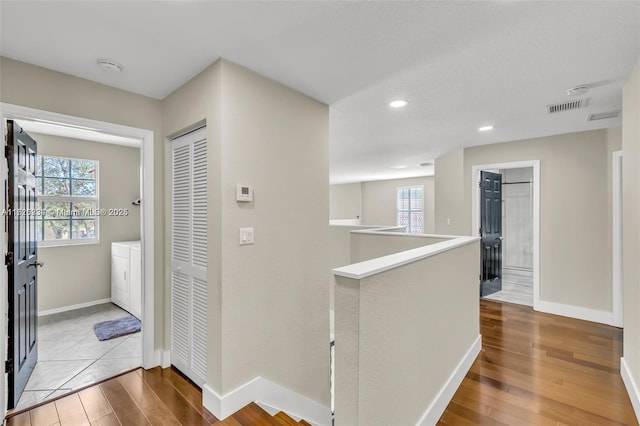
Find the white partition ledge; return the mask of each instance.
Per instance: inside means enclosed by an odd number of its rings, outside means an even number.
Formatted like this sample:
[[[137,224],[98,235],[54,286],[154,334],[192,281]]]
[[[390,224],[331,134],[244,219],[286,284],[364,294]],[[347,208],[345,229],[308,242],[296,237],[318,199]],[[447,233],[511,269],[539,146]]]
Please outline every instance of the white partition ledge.
[[[406,226],[399,226],[381,227],[378,226],[374,227],[368,227],[361,230],[355,229],[350,232],[361,233],[366,233],[385,234],[385,233],[389,234],[398,235],[399,232],[403,235],[421,235],[419,234],[410,234],[406,233]]]
[[[353,279],[362,279],[404,265],[438,254],[451,249],[475,242],[480,237],[463,236],[459,237],[455,237],[447,241],[440,242],[409,250],[365,261],[334,269],[332,271],[335,275]],[[433,235],[433,237],[445,237],[438,235]]]
[[[391,228],[376,228],[361,230],[352,230],[349,232],[356,234],[384,235],[395,236],[402,235],[403,237],[424,238],[428,238],[451,239],[460,238],[460,236],[452,235],[430,234],[408,233],[401,233],[397,231],[401,230],[406,228],[404,227],[393,227]]]

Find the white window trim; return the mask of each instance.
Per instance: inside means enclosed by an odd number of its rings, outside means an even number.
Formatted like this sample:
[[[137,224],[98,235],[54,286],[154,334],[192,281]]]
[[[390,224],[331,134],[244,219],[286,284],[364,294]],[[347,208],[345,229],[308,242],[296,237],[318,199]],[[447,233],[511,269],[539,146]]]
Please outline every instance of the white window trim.
[[[399,192],[402,190],[419,188],[422,190],[423,202],[423,206],[421,210],[422,214],[423,221],[422,231],[419,233],[424,233],[425,227],[425,196],[424,185],[409,185],[397,187],[396,194],[396,226],[403,226],[399,224],[397,219],[399,210]],[[411,233],[410,224],[407,228],[407,233]]]
[[[95,202],[95,209],[100,210],[99,202],[100,198],[99,189],[100,161],[96,159],[67,157],[59,155],[45,154],[38,154],[38,157],[43,156],[62,158],[73,161],[94,161],[96,165],[95,169],[96,197],[86,197],[41,195],[36,197],[36,203],[47,202],[59,202],[63,203],[78,202]],[[37,248],[57,247],[98,244],[100,243],[100,215],[95,215],[95,232],[96,237],[92,238],[80,239],[37,241]]]

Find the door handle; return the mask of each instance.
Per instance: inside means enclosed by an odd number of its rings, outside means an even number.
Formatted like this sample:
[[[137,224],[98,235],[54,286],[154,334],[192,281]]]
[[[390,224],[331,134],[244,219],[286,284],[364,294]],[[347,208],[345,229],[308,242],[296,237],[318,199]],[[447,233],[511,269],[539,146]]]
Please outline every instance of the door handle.
[[[503,241],[503,237],[501,236],[499,237],[498,237],[494,240],[499,241],[497,240],[502,241]]]
[[[28,264],[29,267],[32,267],[30,266],[42,267],[44,266],[44,262],[40,261],[35,261]]]

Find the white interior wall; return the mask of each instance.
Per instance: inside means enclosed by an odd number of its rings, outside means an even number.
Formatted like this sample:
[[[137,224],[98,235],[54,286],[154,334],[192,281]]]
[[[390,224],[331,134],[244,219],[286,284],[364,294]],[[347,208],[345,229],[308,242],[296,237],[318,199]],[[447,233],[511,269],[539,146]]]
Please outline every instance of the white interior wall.
[[[550,307],[545,309],[575,315],[607,322],[613,309],[610,237],[609,224],[606,219],[609,206],[604,202],[595,204],[594,200],[607,200],[611,187],[611,177],[606,174],[610,160],[605,129],[551,136],[541,138],[466,148],[463,154],[465,212],[472,212],[472,166],[477,165],[540,160],[540,300]],[[459,188],[448,188],[445,183],[438,191],[457,191]],[[471,231],[471,215],[466,213],[468,219],[466,233]],[[440,214],[446,217],[450,212],[444,211]],[[589,192],[580,189],[589,187]],[[592,242],[601,241],[601,245]]]
[[[358,221],[361,217],[361,183],[351,183],[347,184],[342,184],[330,185],[330,220],[353,220]]]
[[[638,60],[623,90],[623,123],[622,127],[623,175],[623,269],[624,291],[624,356],[621,363],[621,372],[635,410],[636,415],[640,417],[640,343],[640,311],[638,307],[640,300],[640,237],[640,171],[640,60]]]
[[[397,209],[397,189],[400,187],[423,185],[424,189],[424,233],[435,233],[435,210],[434,187],[434,176],[387,180],[362,182],[362,224],[369,225],[376,225],[393,226],[397,225],[396,221]]]
[[[336,425],[398,425],[435,424],[480,349],[478,296],[477,289],[479,241],[475,240],[460,246],[398,266],[359,278],[349,278],[337,275],[335,323],[336,339]],[[371,242],[384,250],[387,245],[382,237]],[[390,236],[386,238],[412,239],[405,236]]]
[[[151,131],[156,145],[161,147],[161,105],[160,101],[85,80],[80,78],[6,58],[0,56],[0,101],[10,104],[107,123],[119,126],[128,126],[137,130],[144,129]],[[147,274],[154,277],[153,301],[154,329],[154,346],[156,350],[163,346],[163,283],[164,279],[163,258],[163,182],[162,177],[163,149],[155,149],[152,154],[152,159],[146,164],[145,176],[154,176],[155,183],[152,196],[153,226],[153,236],[150,231],[146,235],[152,242],[148,251],[153,260],[153,270]],[[145,261],[145,265],[152,263]]]
[[[467,225],[470,213],[466,211],[465,207],[464,192],[465,187],[464,176],[464,149],[458,149],[445,154],[435,160],[434,193],[434,201],[435,233],[446,235],[477,235],[477,233],[471,233]]]
[[[215,402],[224,408],[234,397],[224,398],[259,376],[283,389],[292,391],[329,410],[329,287],[326,280],[329,267],[329,227],[328,106],[225,60],[219,60],[176,91],[163,101],[164,136],[169,136],[205,120],[207,125],[210,217],[209,215],[208,302],[209,341],[205,405],[215,411]],[[247,203],[237,202],[235,196],[237,183],[253,185],[254,200]],[[254,227],[254,245],[238,245],[239,227]],[[251,387],[243,389],[252,400],[266,396],[254,394]]]
[[[128,213],[124,216],[103,216],[99,218],[99,242],[90,244],[38,247],[38,258],[46,264],[38,272],[38,308],[39,312],[63,309],[70,306],[104,300],[111,297],[110,271],[111,257],[111,242],[140,240],[140,207],[131,205],[132,201],[140,196],[140,149],[55,136],[30,133],[38,144],[38,154],[93,160],[99,161],[98,190],[100,208],[113,209],[126,209]]]

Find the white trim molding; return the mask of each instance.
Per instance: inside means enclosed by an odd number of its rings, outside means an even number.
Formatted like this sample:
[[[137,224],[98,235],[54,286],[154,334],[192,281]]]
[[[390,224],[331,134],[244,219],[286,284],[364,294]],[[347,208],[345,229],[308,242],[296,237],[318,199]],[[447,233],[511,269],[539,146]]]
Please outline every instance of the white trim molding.
[[[446,408],[480,352],[482,347],[482,336],[478,335],[445,383],[418,422],[416,426],[431,426],[436,424],[444,412]]]
[[[97,305],[111,302],[111,298],[104,298],[106,299],[101,299],[93,301],[56,308],[40,311],[37,312],[38,317],[59,313],[82,308],[89,307]]]
[[[612,243],[613,252],[612,257],[613,283],[613,311],[614,325],[618,327],[623,327],[623,284],[622,273],[623,269],[622,258],[622,169],[622,151],[616,151],[612,153],[612,179],[613,185],[612,192],[613,196],[612,200],[613,206],[612,214],[613,238]]]
[[[536,310],[542,312],[588,321],[609,325],[615,326],[615,321],[614,314],[611,312],[598,310],[571,305],[562,304],[558,303],[541,300],[539,300]]]
[[[168,350],[158,349],[154,351],[153,360],[154,365],[160,365],[163,369],[171,367],[171,352]]]
[[[630,398],[637,420],[640,420],[640,391],[636,382],[633,377],[624,357],[620,358],[620,370],[622,378],[628,394]]]
[[[142,254],[143,262],[142,272],[143,292],[143,308],[142,312],[143,336],[143,366],[148,369],[157,366],[154,335],[155,307],[154,246],[154,132],[150,130],[63,114],[0,102],[0,114],[3,119],[18,119],[38,120],[57,124],[63,127],[91,129],[98,132],[140,140],[141,174],[141,184],[140,193],[142,199],[140,221]],[[3,342],[6,338],[6,330],[0,337]],[[1,307],[0,312],[6,315],[5,308]]]
[[[278,411],[283,411],[292,417],[304,419],[314,425],[323,426],[331,426],[331,413],[330,408],[297,393],[261,377],[257,377],[251,381],[226,394],[222,397],[206,383],[203,387],[203,406],[218,418],[223,420],[251,402],[255,402]]]
[[[169,368],[171,365],[171,352],[168,350],[164,350],[162,351],[161,352],[161,359],[160,364],[162,368]]]
[[[480,177],[480,171],[521,168],[533,168],[533,308],[539,311],[540,297],[539,281],[540,275],[540,203],[541,191],[540,160],[528,160],[523,161],[500,163],[477,165],[473,165],[471,173],[472,185],[471,195],[472,197],[472,235],[477,235],[480,221],[480,193],[479,189]]]

